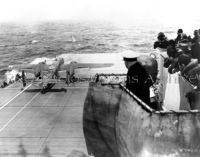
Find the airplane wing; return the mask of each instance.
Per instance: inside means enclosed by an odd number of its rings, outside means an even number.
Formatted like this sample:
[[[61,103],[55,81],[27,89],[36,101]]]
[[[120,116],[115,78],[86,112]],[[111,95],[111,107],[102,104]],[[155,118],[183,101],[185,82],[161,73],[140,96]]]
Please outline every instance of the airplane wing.
[[[30,73],[34,74],[34,70],[32,69],[17,69],[21,72],[24,71],[26,73]]]
[[[25,69],[21,68],[23,69],[17,69],[21,72],[24,71],[25,73],[29,73],[34,74],[35,72],[35,70],[33,69]],[[42,71],[41,74],[42,72],[41,76],[44,76],[49,74],[49,71]]]
[[[114,65],[115,64],[109,63],[77,63],[76,66],[76,68],[101,68],[110,67]]]
[[[9,66],[10,71],[11,70],[15,69],[13,70],[23,71],[24,70],[25,71],[32,70],[38,65],[32,64],[19,64],[17,65],[13,65]]]
[[[0,69],[0,71],[7,71],[16,70],[20,72],[24,71],[29,73],[33,73],[33,69],[37,66],[36,65],[28,64],[19,64],[17,65],[11,65],[6,68]]]
[[[64,64],[60,69],[58,72],[59,77],[61,78],[65,78],[67,77],[67,73],[66,75],[67,71],[70,76],[74,75],[75,72],[74,71],[75,69],[84,68],[90,68],[88,69],[95,68],[101,68],[110,67],[114,65],[115,64],[109,63],[77,63],[73,62],[70,64]]]
[[[63,66],[63,70],[68,70],[71,65],[72,67],[73,65],[74,69],[81,68],[101,68],[110,67],[114,65],[113,63],[75,63],[71,64],[64,64]]]
[[[32,70],[41,69],[43,71],[48,71],[50,66],[46,64],[41,62],[42,63],[36,64],[24,64],[10,65],[8,68],[11,70],[15,70],[22,71],[25,70],[23,71],[27,70],[25,71]]]

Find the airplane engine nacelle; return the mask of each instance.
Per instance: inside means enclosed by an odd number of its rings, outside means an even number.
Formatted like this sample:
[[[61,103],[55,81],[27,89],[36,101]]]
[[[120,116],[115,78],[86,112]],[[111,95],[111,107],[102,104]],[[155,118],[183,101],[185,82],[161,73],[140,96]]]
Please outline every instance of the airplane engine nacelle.
[[[41,75],[43,70],[45,70],[45,63],[41,62],[43,63],[39,63],[37,67],[36,65],[35,72],[34,73],[35,77],[43,77]]]

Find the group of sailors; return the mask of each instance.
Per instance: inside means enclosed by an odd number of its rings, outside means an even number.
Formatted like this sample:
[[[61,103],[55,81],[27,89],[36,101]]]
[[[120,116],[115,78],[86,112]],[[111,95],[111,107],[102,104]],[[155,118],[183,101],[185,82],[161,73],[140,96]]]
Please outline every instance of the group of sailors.
[[[168,39],[163,32],[160,32],[157,37],[158,40],[154,43],[154,49],[158,48],[165,49],[166,49],[168,57],[167,58],[163,56],[164,58],[164,67],[167,68],[169,73],[172,74],[180,71],[182,76],[184,77],[195,86],[198,86],[199,82],[198,78],[199,78],[197,74],[200,73],[200,64],[199,66],[200,58],[200,29],[198,30],[194,30],[194,37],[188,36],[184,33],[182,29],[178,29],[176,38],[168,40]]]
[[[167,57],[159,53],[164,59],[164,68],[168,68],[168,72],[171,74],[178,72],[180,72],[183,77],[196,87],[200,87],[199,84],[200,80],[197,74],[200,73],[200,30],[194,30],[194,37],[188,36],[184,33],[182,29],[177,30],[177,37],[174,39],[168,39],[163,32],[160,32],[157,37],[158,40],[154,44],[154,49],[159,48],[167,50]],[[128,69],[126,85],[127,89],[128,89],[152,108],[158,110],[162,110],[162,107],[157,104],[152,103],[150,96],[150,88],[157,80],[158,68],[158,64],[156,59],[146,55],[141,55],[141,53],[137,53],[130,51],[126,51],[123,53],[123,57],[125,64],[126,68]]]

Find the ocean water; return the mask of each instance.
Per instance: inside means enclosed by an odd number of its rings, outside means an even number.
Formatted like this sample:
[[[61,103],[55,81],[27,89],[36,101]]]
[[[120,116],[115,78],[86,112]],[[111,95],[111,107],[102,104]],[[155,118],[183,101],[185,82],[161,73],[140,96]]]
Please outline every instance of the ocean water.
[[[28,24],[4,23],[0,24],[0,79],[4,76],[5,71],[3,69],[10,65],[24,63],[29,63],[36,59],[43,57],[52,58],[61,55],[65,54],[106,53],[114,53],[118,54],[124,50],[131,50],[146,53],[155,51],[153,48],[153,44],[156,39],[157,34],[162,31],[170,38],[175,38],[178,27],[166,26],[162,24],[154,24],[153,22],[149,24],[136,23],[128,26],[124,25],[123,26],[111,23],[97,22],[46,22],[42,23]]]
[[[120,58],[120,53],[125,50],[129,50],[144,53],[154,52],[153,45],[158,33],[162,31],[170,38],[176,38],[176,32],[179,26],[167,26],[163,24],[156,24],[152,22],[148,24],[138,23],[126,26],[127,25],[118,25],[111,23],[78,22],[44,22],[46,23],[30,24],[18,24],[10,23],[0,24],[0,79],[4,79],[4,75],[5,71],[3,69],[10,65],[24,63],[39,63],[42,59],[51,58],[58,56],[66,57],[65,60],[68,64],[72,60],[76,60],[82,62],[87,62],[95,63],[104,62],[101,58],[105,58],[105,62],[112,62],[114,61],[117,65]],[[158,155],[153,155],[145,149],[141,156],[160,156]],[[194,27],[190,27],[186,30],[192,35],[192,30],[200,25],[192,26]],[[172,154],[168,155],[161,155],[164,157],[168,157],[177,156],[177,154]],[[100,58],[96,58],[98,52]],[[114,68],[119,70],[119,67]],[[116,56],[116,59],[112,56]]]

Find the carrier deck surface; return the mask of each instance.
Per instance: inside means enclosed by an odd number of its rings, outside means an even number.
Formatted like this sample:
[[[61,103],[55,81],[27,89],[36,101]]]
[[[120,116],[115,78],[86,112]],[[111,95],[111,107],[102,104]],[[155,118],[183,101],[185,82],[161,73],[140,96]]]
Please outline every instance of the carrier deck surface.
[[[66,83],[55,85],[53,89],[44,94],[40,94],[40,88],[29,84],[26,89],[21,91],[21,85],[15,83],[4,89],[0,88],[0,156],[5,156],[14,157],[19,156],[28,157],[35,156],[33,157],[48,156],[55,157],[66,156],[72,150],[78,150],[86,152],[85,140],[83,135],[82,118],[83,105],[88,89],[88,83],[84,82],[80,83],[77,83],[67,87]],[[62,90],[63,87],[67,90]]]

